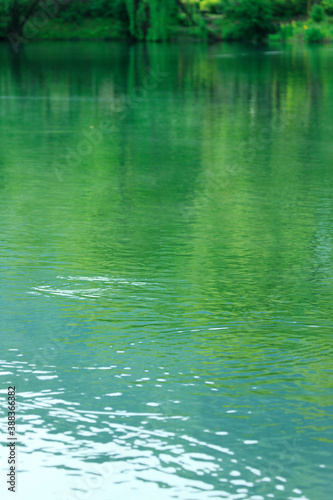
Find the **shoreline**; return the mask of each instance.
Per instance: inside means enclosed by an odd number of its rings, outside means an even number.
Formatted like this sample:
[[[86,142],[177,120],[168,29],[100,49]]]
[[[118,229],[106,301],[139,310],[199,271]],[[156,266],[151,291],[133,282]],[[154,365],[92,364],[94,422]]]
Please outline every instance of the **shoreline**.
[[[156,41],[142,40],[133,40],[118,22],[110,23],[109,19],[96,18],[83,20],[80,24],[67,23],[59,19],[50,19],[46,25],[32,33],[24,32],[21,41],[23,45],[32,40],[40,42],[47,41],[121,41],[131,43],[137,43],[148,42],[152,43],[195,42],[217,43],[222,42],[259,43],[253,40],[236,39],[226,35],[228,25],[223,25],[221,16],[212,16],[207,26],[210,31],[203,31],[197,26],[184,26],[176,25],[170,26],[169,37],[165,40]],[[303,17],[296,20],[282,20],[276,21],[278,28],[277,32],[268,36],[264,43],[277,42],[285,43],[324,44],[330,44],[333,40],[333,17],[327,19],[322,23],[315,23],[308,18]],[[3,26],[0,29],[0,42],[10,42],[10,35],[17,39],[19,35],[7,33]],[[318,35],[310,38],[311,34]]]

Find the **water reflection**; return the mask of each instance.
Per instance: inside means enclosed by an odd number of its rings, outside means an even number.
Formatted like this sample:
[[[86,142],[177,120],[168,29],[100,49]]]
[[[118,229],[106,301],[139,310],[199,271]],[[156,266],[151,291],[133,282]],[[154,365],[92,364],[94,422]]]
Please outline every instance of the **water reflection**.
[[[332,230],[331,120],[333,103],[330,66],[333,53],[327,48],[247,48],[237,45],[193,45],[53,44],[31,44],[15,59],[5,46],[0,48],[0,130],[5,144],[0,157],[2,254],[5,258],[2,307],[1,401],[5,405],[6,385],[16,383],[19,395],[20,487],[18,499],[36,498],[36,483],[40,484],[40,494],[47,499],[115,498],[196,498],[325,500],[329,497],[327,475],[331,462],[329,419],[331,399],[328,374],[331,368]],[[168,74],[144,99],[134,101],[135,88],[142,86],[148,67]],[[76,158],[80,145],[107,118],[114,126],[91,151]],[[131,99],[124,119],[114,110],[113,102],[125,95]],[[1,421],[4,436],[7,424]]]

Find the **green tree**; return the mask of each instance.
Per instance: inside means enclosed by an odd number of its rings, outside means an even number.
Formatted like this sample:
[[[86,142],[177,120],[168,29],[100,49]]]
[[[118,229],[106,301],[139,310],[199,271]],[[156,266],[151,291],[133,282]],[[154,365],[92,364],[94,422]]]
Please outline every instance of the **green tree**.
[[[1,5],[3,13],[8,16],[8,31],[16,34],[21,36],[24,26],[29,19],[35,12],[39,4],[40,0],[1,0]]]
[[[304,15],[308,14],[308,0],[274,0],[272,2],[273,16],[277,18],[291,18],[295,16]]]
[[[168,29],[171,17],[175,10],[177,2],[174,0],[165,0],[162,2],[158,0],[125,0],[129,19],[129,30],[130,34],[134,39],[141,40],[145,39],[154,41],[165,40],[168,35]]]
[[[333,0],[323,0],[322,3],[322,5],[326,13],[330,15],[333,15]]]
[[[322,22],[325,18],[325,12],[322,6],[317,4],[315,4],[312,8],[310,14],[311,19],[315,22],[318,23]]]
[[[266,38],[270,33],[274,33],[276,30],[273,23],[273,17],[272,2],[269,0],[229,0],[226,4],[225,9],[226,15],[226,19],[234,23],[234,38],[248,40],[261,40]]]

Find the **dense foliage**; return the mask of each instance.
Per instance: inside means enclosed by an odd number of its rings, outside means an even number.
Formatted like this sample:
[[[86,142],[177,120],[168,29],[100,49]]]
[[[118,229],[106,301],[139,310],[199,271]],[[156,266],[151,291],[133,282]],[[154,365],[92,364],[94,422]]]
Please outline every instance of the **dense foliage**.
[[[168,27],[175,8],[175,0],[165,0],[161,2],[157,0],[126,0],[127,11],[129,18],[129,30],[132,37],[139,40],[153,40],[166,39],[168,35]]]
[[[87,26],[89,36],[89,23],[102,29],[90,29],[91,35],[108,33],[108,27],[114,27],[114,36],[136,40],[144,40],[159,41],[167,39],[175,33],[186,29],[189,34],[201,37],[205,36],[221,39],[261,40],[278,31],[282,20],[303,19],[310,15],[311,22],[323,23],[327,15],[333,15],[333,0],[186,0],[0,0],[0,30],[3,36],[30,38],[39,35],[50,19],[59,26],[66,25],[70,36],[71,25],[73,31],[79,26]],[[310,30],[306,38],[319,37],[318,32]],[[282,25],[280,32],[282,37],[285,30]]]
[[[321,3],[326,13],[330,15],[333,15],[333,0],[323,0]]]
[[[312,8],[310,15],[311,18],[314,22],[319,23],[323,21],[325,17],[325,13],[323,8],[321,5],[315,4]]]
[[[226,19],[234,23],[230,33],[234,35],[231,38],[246,40],[247,39],[265,39],[269,33],[273,33],[275,29],[273,22],[273,17],[272,2],[269,0],[239,0],[235,2],[231,1],[226,3],[225,8],[225,13]]]

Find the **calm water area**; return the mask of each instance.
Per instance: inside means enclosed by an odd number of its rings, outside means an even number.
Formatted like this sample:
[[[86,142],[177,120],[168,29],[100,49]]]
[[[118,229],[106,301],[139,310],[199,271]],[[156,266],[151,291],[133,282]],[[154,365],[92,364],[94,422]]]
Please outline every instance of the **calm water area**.
[[[16,56],[8,45],[0,44],[0,117],[1,339],[0,360],[1,444],[1,488],[7,479],[7,386],[16,385],[18,474],[16,500],[328,500],[331,496],[332,464],[332,398],[333,72],[333,47],[257,46],[230,44],[181,43],[129,45],[121,42],[29,43]],[[5,488],[1,498],[14,498]]]

